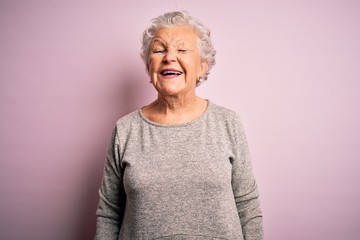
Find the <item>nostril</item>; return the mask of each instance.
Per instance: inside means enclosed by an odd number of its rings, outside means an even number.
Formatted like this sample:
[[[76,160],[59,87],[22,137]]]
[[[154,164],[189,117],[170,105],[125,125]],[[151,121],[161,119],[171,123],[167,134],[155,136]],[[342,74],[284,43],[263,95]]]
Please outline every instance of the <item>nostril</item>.
[[[169,58],[165,57],[163,60],[163,62],[167,63],[165,62],[172,62],[176,60],[173,58]]]
[[[175,55],[168,51],[165,55],[163,60],[168,62],[173,61],[176,59]]]

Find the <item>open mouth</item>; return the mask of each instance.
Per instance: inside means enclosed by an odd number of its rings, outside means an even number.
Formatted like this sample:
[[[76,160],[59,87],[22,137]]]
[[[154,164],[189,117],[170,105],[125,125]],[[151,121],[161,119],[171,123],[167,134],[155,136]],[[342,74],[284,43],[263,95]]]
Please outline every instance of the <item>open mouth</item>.
[[[162,70],[160,74],[164,76],[178,76],[182,74],[183,74],[183,72],[175,70]]]

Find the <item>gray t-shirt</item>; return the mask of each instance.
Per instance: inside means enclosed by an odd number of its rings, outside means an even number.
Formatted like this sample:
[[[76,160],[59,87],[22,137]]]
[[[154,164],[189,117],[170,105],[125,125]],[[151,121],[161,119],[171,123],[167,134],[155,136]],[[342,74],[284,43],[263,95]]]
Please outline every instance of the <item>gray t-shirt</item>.
[[[140,110],[133,112],[118,120],[112,136],[104,171],[103,180],[99,191],[100,199],[97,211],[97,224],[96,239],[210,239],[262,239],[263,234],[262,225],[262,215],[259,202],[257,188],[252,171],[248,148],[244,132],[238,115],[232,111],[209,102],[206,111],[196,120],[184,124],[174,125],[157,124],[147,119]]]

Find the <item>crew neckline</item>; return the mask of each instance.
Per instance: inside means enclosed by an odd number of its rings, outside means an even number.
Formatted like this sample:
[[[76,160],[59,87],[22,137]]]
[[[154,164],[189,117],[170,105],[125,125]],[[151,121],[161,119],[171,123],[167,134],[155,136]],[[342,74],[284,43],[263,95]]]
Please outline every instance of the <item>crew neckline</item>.
[[[178,127],[182,127],[194,124],[205,118],[205,117],[209,111],[210,108],[212,104],[208,99],[204,99],[207,101],[207,105],[204,112],[199,116],[191,121],[179,124],[163,124],[152,121],[145,116],[142,110],[142,108],[138,109],[138,112],[140,116],[142,119],[143,120],[149,124],[159,127],[166,127],[171,128]]]

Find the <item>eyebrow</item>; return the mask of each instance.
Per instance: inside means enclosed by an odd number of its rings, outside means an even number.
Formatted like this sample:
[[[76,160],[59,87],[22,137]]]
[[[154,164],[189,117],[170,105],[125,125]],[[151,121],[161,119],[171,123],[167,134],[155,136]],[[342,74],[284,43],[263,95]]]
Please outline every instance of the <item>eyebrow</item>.
[[[167,44],[163,41],[160,40],[162,39],[154,39],[151,44],[151,45],[156,44],[160,44],[165,45]]]
[[[156,46],[161,45],[166,47],[170,45],[164,41],[163,42],[161,38],[154,38],[152,43],[151,46]],[[173,44],[176,45],[178,47],[183,47],[187,45],[185,41],[182,39],[178,40]]]

